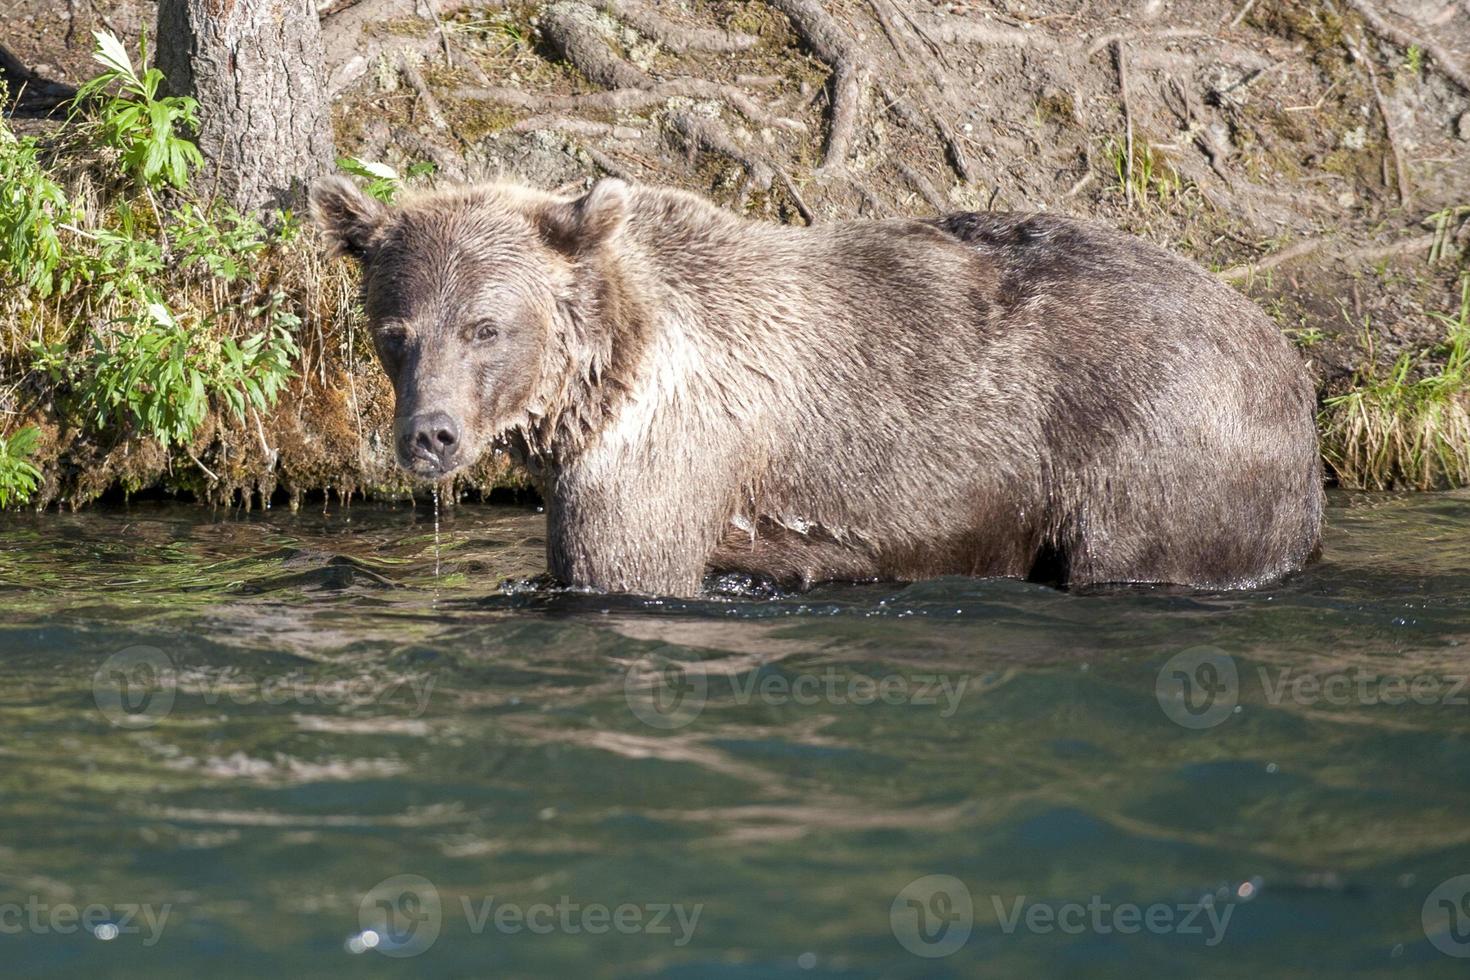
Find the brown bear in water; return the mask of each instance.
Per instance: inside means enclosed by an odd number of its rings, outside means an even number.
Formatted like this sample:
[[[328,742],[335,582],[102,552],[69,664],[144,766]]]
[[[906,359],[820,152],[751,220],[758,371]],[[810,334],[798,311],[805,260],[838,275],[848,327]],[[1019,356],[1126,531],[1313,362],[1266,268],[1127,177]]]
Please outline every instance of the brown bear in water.
[[[1261,310],[1196,266],[1139,240],[1057,215],[992,213],[789,227],[741,219],[690,193],[603,180],[576,200],[503,183],[427,193],[387,208],[342,179],[325,180],[312,195],[315,216],[336,250],[362,262],[366,311],[397,397],[396,450],[403,465],[421,476],[442,478],[500,444],[527,463],[544,486],[550,572],[573,587],[692,595],[708,571],[742,571],[802,585],[823,580],[910,580],[948,574],[1025,577],[1059,584],[1160,583],[1223,589],[1264,583],[1300,567],[1317,549],[1323,497],[1312,388],[1300,359]]]

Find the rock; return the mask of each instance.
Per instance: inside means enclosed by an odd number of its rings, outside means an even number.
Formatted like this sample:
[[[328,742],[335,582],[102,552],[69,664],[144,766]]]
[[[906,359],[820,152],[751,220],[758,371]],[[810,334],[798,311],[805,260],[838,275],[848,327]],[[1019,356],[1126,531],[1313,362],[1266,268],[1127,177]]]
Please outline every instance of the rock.
[[[1461,114],[1458,120],[1456,129],[1459,139],[1466,141],[1470,141],[1470,111]]]

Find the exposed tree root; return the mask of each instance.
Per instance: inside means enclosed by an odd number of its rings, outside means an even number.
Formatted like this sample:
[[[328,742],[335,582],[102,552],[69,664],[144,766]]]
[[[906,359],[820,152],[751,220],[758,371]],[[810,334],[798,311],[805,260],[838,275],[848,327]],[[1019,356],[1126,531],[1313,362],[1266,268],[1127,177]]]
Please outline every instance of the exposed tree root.
[[[1418,37],[1392,23],[1367,0],[1345,0],[1348,6],[1355,10],[1374,33],[1404,48],[1416,47],[1426,53],[1444,75],[1453,81],[1465,92],[1470,93],[1470,73],[1463,69],[1443,47],[1430,40]]]
[[[816,215],[804,199],[791,176],[784,170],[778,167],[776,173],[793,205],[808,225],[815,224],[818,220]]]
[[[815,0],[767,0],[768,4],[786,15],[798,33],[815,55],[832,69],[829,127],[823,161],[820,170],[830,174],[840,172],[846,168],[852,140],[858,124],[864,88],[867,78],[861,53],[832,16]]]
[[[927,179],[903,162],[899,161],[896,166],[900,174],[936,212],[942,214],[950,210],[950,206]]]
[[[593,9],[580,2],[557,2],[546,8],[541,25],[543,36],[561,56],[574,65],[594,84],[611,89],[641,89],[650,87],[652,80],[639,68],[613,51],[593,18]]]
[[[1247,280],[1257,273],[1270,270],[1291,261],[1317,252],[1341,241],[1337,236],[1328,236],[1299,241],[1257,261],[1240,264],[1221,271],[1216,275],[1228,282]],[[1430,233],[1383,245],[1361,247],[1339,251],[1333,256],[1339,260],[1351,263],[1368,263],[1408,253],[1422,252],[1427,255],[1439,239],[1438,235]]]
[[[641,138],[643,132],[636,128],[561,115],[543,114],[530,117],[515,123],[514,130],[522,132],[536,130],[555,130],[585,137],[608,137],[624,140],[635,140]]]
[[[698,52],[730,53],[748,50],[758,42],[757,37],[739,32],[689,26],[669,20],[648,5],[636,0],[600,0],[598,5],[604,12],[626,23],[642,34],[655,40],[671,51],[680,55]]]
[[[1062,46],[1056,39],[1041,31],[1024,29],[973,20],[951,18],[937,21],[924,21],[923,32],[936,42],[947,44],[967,44],[996,47],[1032,47],[1055,50]]]
[[[426,57],[439,48],[448,56],[448,43],[438,18],[453,13],[465,5],[469,0],[427,0],[435,6],[422,6],[420,0],[359,0],[349,3],[338,3],[322,16],[323,50],[328,71],[326,85],[329,96],[333,96],[366,75],[378,58],[387,58],[390,64],[400,63],[404,57]],[[364,43],[364,34],[373,26],[390,19],[421,18],[434,24],[435,29],[422,37],[394,36],[389,43]]]
[[[869,4],[904,67],[914,76],[921,74],[914,64],[923,66],[923,74],[927,80],[926,88],[932,87],[939,97],[947,100],[945,78],[936,63],[944,60],[943,49],[929,38],[911,18],[903,17],[905,23],[913,33],[914,40],[901,31],[886,9],[892,0],[869,0]],[[947,111],[937,108],[930,99],[916,93],[922,104],[922,112],[944,145],[948,159],[961,179],[968,181],[975,179],[964,146],[946,119]],[[897,107],[904,105],[904,96],[884,84],[882,90],[883,98],[890,106]],[[911,119],[911,125],[920,130],[924,127],[920,120]],[[929,53],[915,49],[914,39],[927,48]],[[894,8],[893,12],[902,17],[902,10]]]
[[[596,166],[602,171],[607,174],[630,182],[638,180],[638,174],[626,167],[618,161],[594,147],[588,146],[582,149]]]
[[[677,112],[670,115],[670,124],[685,140],[690,149],[703,149],[720,154],[741,165],[747,175],[747,182],[756,189],[769,192],[775,180],[779,182],[796,210],[808,224],[815,224],[818,217],[804,199],[791,176],[769,159],[741,148],[731,139],[726,131],[714,121],[685,112]]]
[[[719,102],[763,130],[804,134],[807,124],[757,100],[751,90],[783,85],[781,75],[738,75],[734,84],[701,77],[656,78],[622,52],[604,17],[612,17],[677,54],[696,52],[737,53],[755,46],[757,38],[739,32],[685,25],[643,0],[559,0],[542,7],[538,29],[548,48],[575,68],[599,90],[574,94],[543,94],[512,86],[466,85],[452,90],[455,98],[490,102],[533,114],[513,125],[515,130],[550,129],[588,138],[634,138],[635,128],[598,118],[584,119],[585,114],[670,110],[669,125],[689,147],[719,154],[740,163],[753,187],[766,191],[778,180],[795,209],[808,221],[816,221],[816,212],[767,149],[754,150],[725,121],[671,104],[680,99]],[[868,0],[870,9],[888,41],[888,48],[874,48],[868,39],[854,33],[854,22],[838,19],[818,0],[768,0],[766,4],[786,17],[805,48],[830,68],[826,130],[818,176],[823,177],[822,194],[828,197],[846,190],[864,196],[852,165],[869,90],[882,100],[878,107],[915,134],[936,142],[959,180],[973,182],[978,175],[955,119],[959,114],[950,100],[944,35],[904,11],[894,0]],[[947,197],[926,180],[925,199],[932,204]],[[408,3],[412,0],[361,0],[365,3]]]
[[[1128,81],[1126,48],[1122,37],[1117,37],[1113,42],[1119,81],[1120,98],[1125,122],[1125,141],[1124,184],[1127,202],[1131,208],[1134,203],[1135,186],[1134,173],[1134,129]]]
[[[1112,45],[1126,42],[1155,43],[1184,39],[1213,37],[1210,32],[1191,28],[1167,28],[1162,30],[1124,33],[1111,33],[1093,39],[1086,48],[1086,56],[1092,57]]]
[[[456,89],[453,94],[460,98],[483,100],[536,112],[555,113],[586,111],[636,111],[657,107],[675,98],[718,100],[727,102],[753,123],[798,132],[806,132],[807,126],[798,120],[772,115],[734,87],[695,78],[682,78],[663,82],[648,81],[648,87],[618,88],[570,96],[541,95],[513,88],[466,86]]]
[[[613,51],[589,17],[590,9],[579,3],[555,3],[548,9],[542,28],[547,39],[559,53],[592,81],[611,91],[576,97],[584,108],[630,109],[644,108],[678,97],[723,101],[758,125],[805,131],[805,126],[796,120],[776,118],[737,87],[699,78],[682,78],[659,82]],[[513,97],[508,90],[500,90],[501,101],[543,111],[565,111],[578,107],[562,99],[560,105],[550,100],[525,99],[525,92]]]
[[[402,54],[399,60],[399,68],[401,73],[416,93],[430,121],[437,129],[448,130],[449,126],[444,114],[417,65],[417,60],[408,54]]]
[[[1395,127],[1385,99],[1378,81],[1377,71],[1371,59],[1362,53],[1355,44],[1351,49],[1366,69],[1376,106],[1384,126],[1385,138],[1388,144],[1395,171],[1397,192],[1402,206],[1406,207],[1410,204],[1411,190],[1407,170],[1395,131]],[[1385,172],[1385,184],[1389,183]]]
[[[680,111],[669,114],[669,123],[686,140],[686,144],[691,150],[704,149],[720,154],[740,164],[746,171],[750,182],[757,190],[769,191],[775,176],[775,168],[765,159],[747,151],[734,142],[725,128],[716,121],[687,112]]]

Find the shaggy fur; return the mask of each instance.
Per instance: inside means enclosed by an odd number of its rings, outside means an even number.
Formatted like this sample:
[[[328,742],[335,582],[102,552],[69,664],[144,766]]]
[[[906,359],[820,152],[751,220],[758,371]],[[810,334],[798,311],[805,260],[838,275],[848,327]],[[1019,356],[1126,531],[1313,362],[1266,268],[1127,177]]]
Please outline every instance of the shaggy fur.
[[[569,585],[648,593],[694,594],[708,570],[744,571],[799,585],[821,580],[916,579],[946,574],[1023,577],[1075,586],[1149,581],[1211,588],[1255,586],[1299,568],[1317,548],[1323,499],[1312,390],[1299,357],[1257,307],[1192,264],[1140,241],[1062,216],[991,213],[794,228],[742,220],[689,193],[603,181],[578,200],[507,185],[474,186],[419,196],[385,209],[339,178],[317,186],[316,218],[338,250],[362,260],[366,308],[398,396],[401,462],[428,477],[471,463],[497,439],[530,464],[545,486],[550,571]],[[441,457],[414,451],[427,412],[452,418],[459,438]]]

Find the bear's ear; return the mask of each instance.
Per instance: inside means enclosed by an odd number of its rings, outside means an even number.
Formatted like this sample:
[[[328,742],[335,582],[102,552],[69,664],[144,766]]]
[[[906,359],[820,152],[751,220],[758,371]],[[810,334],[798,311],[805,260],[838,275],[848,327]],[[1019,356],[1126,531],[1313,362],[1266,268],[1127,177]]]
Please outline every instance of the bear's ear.
[[[629,202],[629,186],[617,178],[604,178],[596,183],[589,192],[577,200],[549,205],[542,213],[542,229],[548,243],[559,250],[574,254],[590,251],[612,240],[621,229],[625,221]]]
[[[315,223],[325,236],[332,254],[349,256],[360,261],[364,258],[371,240],[387,216],[387,206],[365,194],[349,179],[339,176],[328,176],[316,182],[310,192],[311,213]]]

